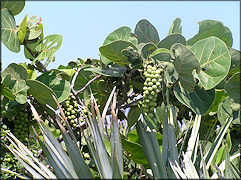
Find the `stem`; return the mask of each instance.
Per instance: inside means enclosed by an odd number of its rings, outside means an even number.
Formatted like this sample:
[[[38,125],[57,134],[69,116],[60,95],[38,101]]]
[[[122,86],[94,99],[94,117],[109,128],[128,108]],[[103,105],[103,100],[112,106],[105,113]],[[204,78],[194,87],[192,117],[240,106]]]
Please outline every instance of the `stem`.
[[[96,76],[88,82],[83,88],[76,92],[78,93],[76,93],[77,95],[83,91],[93,82],[97,79],[101,77],[101,74]]]

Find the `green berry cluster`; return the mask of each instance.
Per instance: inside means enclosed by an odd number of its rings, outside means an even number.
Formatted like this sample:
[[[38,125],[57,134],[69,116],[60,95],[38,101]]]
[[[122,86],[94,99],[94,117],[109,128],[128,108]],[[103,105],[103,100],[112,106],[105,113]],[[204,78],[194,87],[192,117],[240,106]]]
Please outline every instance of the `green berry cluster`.
[[[69,97],[68,97],[63,105],[63,110],[66,117],[71,127],[75,128],[76,127],[78,123],[77,119],[79,116],[79,112],[77,102],[75,98],[71,92]],[[65,126],[65,123],[62,122],[64,126]]]
[[[145,82],[144,81],[143,94],[143,100],[141,103],[141,105],[145,114],[146,115],[151,118],[153,117],[153,113],[154,109],[157,105],[156,100],[157,102],[157,97],[161,84],[161,73],[163,72],[163,68],[159,68],[155,65],[153,65],[153,66],[149,64],[144,70]]]
[[[21,111],[15,116],[14,121],[14,131],[13,131],[15,136],[22,142],[26,144],[27,142],[28,144],[28,137],[29,125],[28,127],[29,121],[32,115],[29,106],[23,106],[22,111]]]

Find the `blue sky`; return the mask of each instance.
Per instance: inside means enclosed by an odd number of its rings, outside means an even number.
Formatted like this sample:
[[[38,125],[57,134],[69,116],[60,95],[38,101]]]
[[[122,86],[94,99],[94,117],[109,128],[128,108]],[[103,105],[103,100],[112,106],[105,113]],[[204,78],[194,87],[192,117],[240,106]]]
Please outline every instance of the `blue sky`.
[[[138,20],[147,19],[155,26],[161,39],[165,38],[174,19],[177,17],[181,18],[182,34],[187,39],[193,37],[198,31],[198,22],[209,19],[220,21],[231,30],[233,38],[233,48],[240,50],[240,1],[26,1],[25,8],[19,15],[15,16],[16,23],[19,23],[28,13],[28,17],[35,15],[42,18],[44,37],[53,34],[59,34],[63,36],[63,43],[59,50],[55,53],[56,59],[54,63],[50,63],[48,69],[56,68],[60,65],[66,65],[71,60],[76,60],[78,57],[84,59],[87,57],[94,58],[99,58],[99,48],[103,43],[109,33],[122,26],[127,26],[131,28],[133,33]],[[31,63],[24,55],[23,46],[19,53],[10,52],[2,43],[1,50],[2,69],[5,69],[11,62],[20,63],[24,62]]]

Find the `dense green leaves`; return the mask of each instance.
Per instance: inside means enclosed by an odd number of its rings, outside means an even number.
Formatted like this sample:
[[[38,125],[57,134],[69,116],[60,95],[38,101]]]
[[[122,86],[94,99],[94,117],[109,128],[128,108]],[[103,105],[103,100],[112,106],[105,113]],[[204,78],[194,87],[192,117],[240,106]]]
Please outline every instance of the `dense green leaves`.
[[[183,88],[188,91],[192,92],[193,90],[193,88],[196,84],[192,73],[194,69],[198,72],[200,71],[200,64],[196,57],[195,56],[188,48],[183,45],[179,43],[177,43],[172,46],[170,50],[171,57],[174,59],[174,65],[176,70],[178,74],[178,77]]]
[[[207,111],[211,106],[215,98],[215,89],[205,90],[197,86],[196,85],[193,92],[189,92],[184,89],[181,85],[175,85],[174,88],[174,92],[175,96],[180,102],[193,110],[196,114],[200,114],[201,115],[206,113]]]
[[[30,88],[26,85],[26,81],[22,80],[18,81],[14,84],[14,85],[12,89],[13,94],[15,97],[17,102],[20,102],[18,103],[23,104],[27,102],[27,90]]]
[[[225,42],[225,43],[228,47],[232,47],[233,39],[232,40],[232,35],[228,27],[224,26],[222,22],[211,20],[205,20],[200,22],[199,23],[199,30],[198,34],[197,34],[192,38],[187,41],[188,46],[189,45],[193,45],[198,41],[205,38],[212,36],[216,36],[217,37],[223,41]]]
[[[11,51],[16,53],[20,51],[20,42],[18,36],[15,20],[13,14],[7,9],[2,9],[1,12],[1,40],[6,47]]]
[[[141,43],[152,43],[157,44],[159,41],[159,37],[158,33],[156,29],[148,20],[144,19],[142,20],[140,20],[137,24],[135,28],[134,33],[136,34],[138,41],[139,45]]]
[[[204,87],[207,90],[214,88],[217,85],[227,76],[230,67],[231,61],[229,52],[224,42],[216,37],[213,36],[208,38],[201,40],[196,43],[191,47],[191,51],[195,54],[196,58],[199,60],[201,68],[200,67],[200,72],[198,75],[200,85]]]
[[[25,5],[25,0],[2,0],[1,3],[1,9],[2,9],[6,8],[10,10],[14,16],[20,13],[23,9]]]

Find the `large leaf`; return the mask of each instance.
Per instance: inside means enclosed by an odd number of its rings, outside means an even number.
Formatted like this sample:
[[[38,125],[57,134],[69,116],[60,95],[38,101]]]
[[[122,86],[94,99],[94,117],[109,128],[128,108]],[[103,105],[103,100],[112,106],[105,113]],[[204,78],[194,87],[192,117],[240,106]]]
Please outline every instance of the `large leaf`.
[[[137,50],[135,46],[131,42],[120,40],[116,40],[118,41],[113,41],[113,42],[106,45],[101,46],[99,49],[102,55],[109,59],[111,61],[116,63],[121,66],[129,63],[126,58],[122,53],[122,50],[125,49],[130,46]]]
[[[229,50],[231,57],[231,63],[230,70],[229,70],[232,75],[233,73],[234,75],[235,71],[240,71],[240,59],[241,55],[240,57],[241,52],[235,49],[231,48],[229,48]]]
[[[66,99],[69,95],[70,91],[70,82],[66,80],[61,79],[60,81],[59,79],[61,76],[53,71],[49,71],[49,72],[43,74],[36,79],[37,80],[43,83],[53,90],[53,91],[56,95],[59,103],[60,103]]]
[[[123,26],[125,27],[121,27],[117,29],[108,35],[105,40],[103,44],[104,45],[108,44],[114,41],[119,40],[128,41],[128,40],[130,37],[131,33],[131,29],[129,27]]]
[[[2,9],[1,12],[1,40],[6,47],[11,51],[16,53],[20,51],[20,42],[18,37],[16,25],[14,17],[12,13],[7,9]]]
[[[25,104],[27,101],[27,90],[30,88],[26,85],[26,81],[22,80],[18,81],[14,84],[14,85],[12,89],[13,94],[15,97],[17,102],[19,102],[21,104]]]
[[[173,22],[171,26],[168,34],[172,34],[177,33],[181,34],[182,32],[182,26],[180,26],[181,22],[181,19],[180,18],[176,18]]]
[[[134,42],[138,40],[134,37],[131,37],[131,29],[129,27],[123,26],[125,27],[121,27],[110,33],[106,38],[103,44],[104,45],[105,45],[117,40],[129,41],[136,45],[137,43],[138,42]],[[101,53],[101,61],[106,65],[112,63],[112,61],[108,59],[104,56]]]
[[[239,103],[240,105],[240,73],[241,75],[240,71],[239,73],[237,73],[229,79],[225,85],[224,89],[226,90],[230,98],[234,100],[235,103]]]
[[[36,49],[39,53],[40,52],[36,58],[35,60],[40,60],[40,61],[45,59],[46,58],[51,57],[60,47],[61,46],[63,37],[61,35],[53,34],[55,35],[50,35],[44,38],[44,39],[40,44],[36,46]],[[34,60],[33,62],[35,62]]]
[[[18,80],[16,81],[22,80],[26,80],[28,76],[27,70],[24,67],[24,66],[16,64],[17,63],[11,63],[2,73],[1,75],[3,80],[7,75],[10,75],[11,80]]]
[[[158,33],[156,29],[148,20],[144,19],[143,19],[139,21],[136,26],[134,32],[137,36],[138,42],[138,44],[143,43],[148,43],[150,42],[156,44],[159,42],[159,37]]]
[[[128,153],[128,154],[127,158],[132,160],[136,163],[142,164],[143,166],[148,167],[148,162],[146,158],[141,145],[137,143],[129,141],[130,140],[121,139],[123,149]]]
[[[192,45],[196,43],[196,42],[200,40],[211,36],[215,36],[219,38],[223,41],[225,42],[225,43],[228,47],[232,47],[233,39],[232,40],[232,35],[228,27],[224,26],[222,23],[222,22],[211,20],[203,20],[205,21],[198,22],[199,26],[199,29],[198,34],[197,34],[192,38],[187,41],[188,46],[189,45]]]
[[[174,93],[176,98],[183,104],[190,108],[197,114],[201,115],[206,113],[211,106],[215,98],[215,89],[205,90],[195,85],[194,92],[191,92],[191,93],[187,91],[179,84],[174,86]]]
[[[180,43],[184,45],[186,45],[186,41],[185,37],[184,37],[180,34],[171,34],[169,35],[162,40],[157,44],[158,48],[164,48],[169,49],[176,43]]]
[[[152,58],[156,61],[158,62],[162,62],[162,61],[166,62],[170,62],[171,58],[170,51],[167,49],[163,48],[159,48],[155,50],[150,56]]]
[[[89,71],[93,72],[107,76],[116,77],[122,77],[124,72],[125,72],[126,69],[123,65],[123,69],[122,67],[118,68],[111,67],[105,68],[100,67],[86,68],[85,71]]]
[[[23,9],[25,5],[25,0],[2,0],[1,3],[1,9],[6,8],[10,10],[14,16],[20,13]]]
[[[197,71],[195,72],[199,72],[200,68],[200,64],[199,62],[193,53],[185,46],[179,43],[177,43],[172,46],[170,50],[171,57],[174,59],[174,65],[176,70],[178,74],[178,77],[183,88],[188,91],[192,92],[193,91],[193,87],[197,84],[196,83],[194,80],[193,74],[192,74],[194,69]]]
[[[231,60],[229,52],[224,42],[216,37],[213,36],[208,38],[201,40],[196,43],[191,47],[191,51],[195,54],[196,58],[199,60],[201,68],[200,72],[198,75],[200,82],[199,82],[201,86],[202,86],[207,90],[214,88],[217,85],[227,76],[231,64]]]
[[[42,104],[46,105],[47,104],[53,108],[56,108],[57,106],[52,96],[52,95],[56,95],[55,94],[52,89],[51,89],[43,83],[39,81],[35,80],[28,80],[26,81],[27,85],[31,88],[28,91],[32,96]]]
[[[141,112],[140,109],[141,108],[136,107],[132,107],[129,112],[128,115],[127,121],[128,123],[128,127],[131,128],[137,121],[139,117]]]
[[[219,121],[221,125],[225,124],[227,118],[231,117],[232,115],[232,109],[230,104],[230,100],[229,96],[227,97],[219,104],[218,109],[217,116]]]

